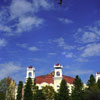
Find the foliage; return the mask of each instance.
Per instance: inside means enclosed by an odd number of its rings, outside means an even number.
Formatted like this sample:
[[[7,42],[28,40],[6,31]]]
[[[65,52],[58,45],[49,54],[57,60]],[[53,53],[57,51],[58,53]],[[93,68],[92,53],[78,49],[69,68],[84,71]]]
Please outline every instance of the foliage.
[[[75,77],[75,79],[73,85],[71,99],[74,100],[83,100],[84,94],[83,88],[83,84],[81,80],[78,75]]]
[[[93,74],[92,75],[91,73],[90,78],[87,83],[89,89],[95,87],[96,86],[96,82],[95,78]]]
[[[37,90],[35,94],[34,95],[33,100],[46,100],[43,93],[42,94],[42,90]]]
[[[29,77],[26,83],[24,91],[24,100],[32,100],[33,96],[32,89],[32,81],[30,77]]]
[[[11,80],[11,81],[6,91],[6,100],[14,100],[15,98],[15,92],[16,84],[14,80]]]
[[[97,86],[100,90],[100,79],[99,78],[97,82]]]
[[[88,89],[85,91],[84,100],[100,100],[100,89],[96,88],[91,88],[91,90]]]
[[[57,95],[55,96],[55,100],[69,100],[69,90],[66,81],[63,78],[60,85],[60,87],[58,93],[54,94]],[[57,96],[57,97],[56,97]]]
[[[10,77],[9,77],[2,79],[0,82],[0,100],[1,100],[2,97],[2,100],[6,100],[4,99],[7,98],[7,92],[12,80]]]
[[[46,99],[46,100],[50,100],[54,99],[54,96],[55,92],[53,87],[51,86],[46,86],[42,88],[42,91]]]
[[[21,100],[22,96],[23,83],[22,81],[19,81],[17,93],[17,100]]]

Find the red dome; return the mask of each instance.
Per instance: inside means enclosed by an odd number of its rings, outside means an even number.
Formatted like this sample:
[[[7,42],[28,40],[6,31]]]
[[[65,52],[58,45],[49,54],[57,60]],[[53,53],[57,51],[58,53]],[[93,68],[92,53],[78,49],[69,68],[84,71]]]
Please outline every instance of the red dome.
[[[56,66],[60,66],[59,62],[57,65],[56,63]]]
[[[97,72],[97,74],[100,74],[100,72]]]
[[[31,66],[29,66],[29,68],[34,68]]]

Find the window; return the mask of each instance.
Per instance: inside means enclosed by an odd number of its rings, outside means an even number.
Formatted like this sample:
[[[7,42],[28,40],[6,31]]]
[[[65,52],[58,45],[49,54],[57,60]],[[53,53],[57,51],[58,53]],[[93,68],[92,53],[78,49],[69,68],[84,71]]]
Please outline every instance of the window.
[[[29,77],[32,77],[32,73],[30,71],[29,73]]]
[[[58,76],[60,76],[60,72],[59,71],[55,74]]]

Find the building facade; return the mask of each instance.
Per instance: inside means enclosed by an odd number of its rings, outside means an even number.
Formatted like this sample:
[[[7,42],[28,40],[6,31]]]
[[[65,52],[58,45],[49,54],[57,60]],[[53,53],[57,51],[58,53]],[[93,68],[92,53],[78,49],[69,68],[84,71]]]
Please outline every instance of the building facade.
[[[71,93],[71,87],[73,86],[74,78],[72,77],[68,77],[70,76],[63,75],[62,68],[63,70],[63,66],[59,65],[61,64],[58,64],[54,65],[54,71],[46,75],[43,75],[35,77],[35,68],[31,66],[27,68],[26,75],[26,82],[29,77],[34,81],[36,82],[36,85],[40,88],[38,89],[43,89],[41,88],[47,85],[52,86],[55,90],[56,91],[59,89],[60,85],[60,84],[63,78],[65,81],[66,81],[70,91]]]

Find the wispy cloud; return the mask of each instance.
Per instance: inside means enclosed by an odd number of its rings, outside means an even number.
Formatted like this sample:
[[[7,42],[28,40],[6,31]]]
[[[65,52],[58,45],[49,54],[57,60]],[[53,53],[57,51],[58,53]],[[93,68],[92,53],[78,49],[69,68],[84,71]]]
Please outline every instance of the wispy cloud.
[[[59,47],[63,47],[65,50],[69,50],[74,48],[74,46],[68,45],[65,41],[63,37],[59,37],[61,38],[58,38],[52,41],[56,43],[57,43]]]
[[[28,47],[28,50],[32,51],[32,52],[40,50],[36,47],[34,46],[31,47]]]
[[[73,75],[85,75],[95,73],[91,70],[74,70],[66,72],[66,74]]]
[[[56,55],[56,53],[51,53],[53,52],[49,53],[47,54],[49,55]]]
[[[96,44],[96,43],[92,44],[88,44],[84,50],[82,55],[80,56],[84,57],[95,56],[100,56],[100,43]]]
[[[0,47],[5,47],[7,45],[7,41],[4,39],[0,39]]]
[[[69,53],[65,55],[67,58],[72,58],[74,56],[73,53]]]
[[[9,63],[0,64],[0,74],[1,72],[0,78],[2,78],[10,76],[10,75],[15,73],[21,70],[22,68],[22,66],[18,64],[16,64],[13,62],[7,62]]]
[[[28,44],[24,43],[22,44],[15,44],[18,46],[22,48],[24,48],[30,51],[34,52],[39,50],[40,49],[35,46],[28,46]]]
[[[28,31],[35,27],[37,28],[38,27],[42,24],[44,23],[44,19],[39,17],[36,15],[41,9],[44,10],[50,10],[48,9],[52,8],[52,3],[47,1],[48,0],[32,0],[31,2],[26,0],[12,0],[11,4],[9,6],[5,7],[4,6],[1,12],[0,10],[0,19],[3,19],[1,20],[0,21],[0,31],[1,31],[7,35],[10,36],[14,35],[18,35],[25,31]],[[8,25],[9,24],[6,23],[13,23]]]
[[[67,18],[59,18],[58,20],[66,24],[72,24],[73,22],[73,21]]]

